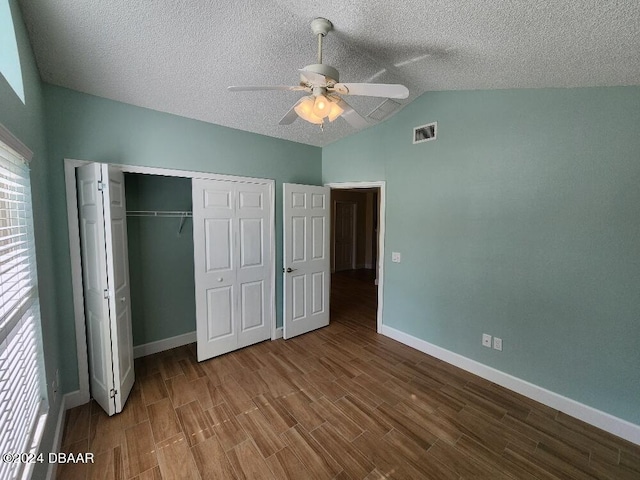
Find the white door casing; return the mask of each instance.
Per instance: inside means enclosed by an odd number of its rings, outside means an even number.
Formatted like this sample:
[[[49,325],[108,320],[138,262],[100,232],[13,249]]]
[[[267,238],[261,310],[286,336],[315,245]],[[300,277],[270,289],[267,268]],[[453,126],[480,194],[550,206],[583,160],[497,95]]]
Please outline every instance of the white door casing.
[[[270,301],[271,281],[270,268],[271,240],[268,231],[271,214],[268,185],[221,180],[201,179],[194,178],[192,182],[197,346],[198,357],[200,361],[270,338],[272,317]]]
[[[330,235],[329,220],[330,188],[324,187],[284,183],[283,188],[284,223],[283,246],[284,294],[283,337],[287,339],[329,325],[330,270],[329,245]]]
[[[112,415],[121,411],[133,385],[134,378],[130,307],[126,229],[126,207],[124,201],[124,184],[122,172],[104,165],[93,163],[77,168],[78,202],[82,255],[83,279],[89,360],[89,375],[92,396],[108,415]],[[115,210],[112,215],[111,208]]]

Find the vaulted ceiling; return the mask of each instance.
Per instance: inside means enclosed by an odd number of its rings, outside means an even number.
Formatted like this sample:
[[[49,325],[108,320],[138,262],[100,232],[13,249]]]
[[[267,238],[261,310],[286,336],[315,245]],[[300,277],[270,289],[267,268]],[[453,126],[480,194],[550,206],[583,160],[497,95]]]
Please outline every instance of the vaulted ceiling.
[[[302,94],[298,92],[227,92],[227,85],[298,85],[298,69],[316,62],[316,40],[308,26],[314,17],[327,17],[335,26],[324,42],[324,62],[340,70],[340,81],[359,82],[402,83],[410,89],[410,97],[398,101],[402,108],[426,91],[439,90],[640,85],[640,7],[637,0],[606,1],[602,0],[365,0],[261,0],[205,1],[183,0],[142,1],[118,0],[20,0],[21,6],[43,81],[114,100],[234,128],[322,147],[356,131],[340,118],[321,129],[299,119],[289,126],[279,126],[278,121]],[[385,99],[349,96],[347,101],[365,117]]]

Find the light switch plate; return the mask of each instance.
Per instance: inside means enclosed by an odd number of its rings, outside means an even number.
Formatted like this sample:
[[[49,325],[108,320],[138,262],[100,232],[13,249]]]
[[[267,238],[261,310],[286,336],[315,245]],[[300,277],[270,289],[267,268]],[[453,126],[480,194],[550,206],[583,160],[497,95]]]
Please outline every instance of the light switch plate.
[[[401,261],[401,253],[397,252],[392,252],[391,258],[392,262],[396,263],[400,263]]]
[[[492,336],[487,334],[483,334],[482,337],[482,345],[486,347],[491,348],[492,342]]]

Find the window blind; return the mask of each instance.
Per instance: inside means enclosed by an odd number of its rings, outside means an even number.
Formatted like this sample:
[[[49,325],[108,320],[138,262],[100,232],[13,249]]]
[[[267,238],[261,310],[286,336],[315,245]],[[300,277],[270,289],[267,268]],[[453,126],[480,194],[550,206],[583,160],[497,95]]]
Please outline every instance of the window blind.
[[[29,454],[33,456],[37,451],[48,407],[44,378],[38,301],[29,170],[23,158],[0,141],[0,454]],[[28,478],[33,463],[25,462],[30,457],[24,456],[16,461],[0,462],[0,479]]]

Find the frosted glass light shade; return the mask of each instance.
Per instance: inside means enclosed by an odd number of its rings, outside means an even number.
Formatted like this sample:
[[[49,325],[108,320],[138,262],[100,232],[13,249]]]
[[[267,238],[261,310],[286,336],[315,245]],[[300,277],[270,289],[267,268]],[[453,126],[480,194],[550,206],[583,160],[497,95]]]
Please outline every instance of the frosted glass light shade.
[[[330,107],[330,111],[328,115],[328,118],[330,122],[332,122],[337,118],[344,112],[343,108],[340,107],[337,102],[331,102]]]
[[[313,109],[313,113],[318,117],[323,118],[328,116],[331,108],[331,103],[328,98],[323,95],[318,95],[315,99]]]
[[[306,97],[294,107],[294,109],[298,116],[304,120],[314,124],[323,124],[323,118],[314,114],[314,106],[315,100],[313,96]]]

